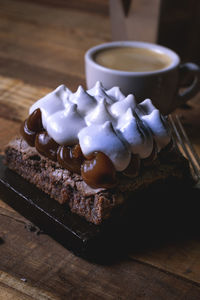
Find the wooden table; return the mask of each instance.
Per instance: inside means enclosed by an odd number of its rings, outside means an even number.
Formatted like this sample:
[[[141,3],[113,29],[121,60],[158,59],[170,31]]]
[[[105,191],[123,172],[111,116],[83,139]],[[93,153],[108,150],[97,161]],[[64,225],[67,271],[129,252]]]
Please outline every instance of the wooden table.
[[[160,246],[130,254],[115,263],[108,265],[100,265],[86,261],[76,256],[46,235],[28,231],[29,221],[20,215],[10,207],[0,200],[0,299],[99,299],[183,299],[194,300],[200,299],[200,242],[199,237],[188,236],[180,241],[167,242]],[[75,92],[79,84],[85,86],[84,67],[83,57],[86,50],[94,45],[111,40],[108,4],[108,0],[85,0],[79,1],[61,0],[57,1],[49,0],[0,0],[0,147],[1,153],[6,143],[18,132],[21,120],[26,117],[30,104],[50,90],[63,83]],[[200,124],[200,109],[198,104],[200,95],[191,101],[188,109],[180,109],[187,130],[195,146],[200,154],[200,140],[199,136]]]

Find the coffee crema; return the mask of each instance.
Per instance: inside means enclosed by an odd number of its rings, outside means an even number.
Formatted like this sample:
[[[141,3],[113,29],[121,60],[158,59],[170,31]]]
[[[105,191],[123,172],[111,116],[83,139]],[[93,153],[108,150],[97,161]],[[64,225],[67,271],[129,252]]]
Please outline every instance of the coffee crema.
[[[122,71],[139,72],[149,72],[163,69],[169,66],[171,62],[171,58],[167,55],[163,53],[145,48],[131,47],[109,47],[111,48],[106,48],[95,53],[93,58],[96,63],[103,66],[108,68]]]

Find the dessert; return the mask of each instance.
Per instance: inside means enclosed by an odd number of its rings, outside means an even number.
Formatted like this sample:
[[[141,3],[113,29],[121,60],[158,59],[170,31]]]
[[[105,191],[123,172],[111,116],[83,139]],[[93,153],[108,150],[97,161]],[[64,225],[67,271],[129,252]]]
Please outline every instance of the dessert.
[[[10,142],[5,151],[5,161],[8,167],[35,185],[61,204],[67,204],[74,213],[78,214],[94,224],[99,224],[111,216],[113,211],[128,201],[132,201],[135,192],[161,180],[172,178],[179,180],[184,180],[189,177],[189,166],[187,161],[176,148],[173,142],[167,120],[153,105],[150,99],[146,99],[138,105],[133,95],[124,96],[117,86],[107,90],[103,87],[99,81],[93,88],[86,91],[80,86],[74,94],[66,86],[62,85],[36,102],[31,106],[28,118],[23,123],[21,129],[21,135]]]

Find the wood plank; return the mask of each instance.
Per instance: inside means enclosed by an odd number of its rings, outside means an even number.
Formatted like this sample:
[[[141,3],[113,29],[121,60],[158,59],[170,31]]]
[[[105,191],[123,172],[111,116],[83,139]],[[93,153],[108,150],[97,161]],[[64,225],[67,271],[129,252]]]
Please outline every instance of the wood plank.
[[[188,279],[199,284],[200,284],[200,242],[197,238],[196,240],[191,238],[181,241],[165,244],[161,247],[155,248],[153,250],[143,251],[146,253],[134,253],[131,257],[135,259],[146,263],[170,273],[175,274]]]
[[[20,26],[21,23],[26,22],[28,27],[35,26],[35,29],[39,27],[46,30],[53,29],[57,30],[58,37],[54,36],[53,39],[58,39],[61,35],[64,36],[65,31],[69,31],[74,27],[74,31],[70,33],[76,33],[76,29],[79,32],[87,32],[89,34],[85,40],[80,40],[80,43],[88,43],[87,39],[96,38],[106,37],[108,38],[110,37],[109,30],[109,20],[108,15],[99,15],[97,5],[95,8],[98,14],[91,13],[90,10],[85,9],[85,11],[81,10],[83,9],[78,10],[70,9],[70,6],[65,9],[59,7],[59,0],[52,8],[46,0],[42,5],[36,1],[25,1],[19,0],[15,1],[9,0],[2,0],[0,5],[1,9],[1,13],[2,20],[8,20],[10,23],[7,24],[9,27],[12,22],[16,22],[18,24],[19,28],[14,29],[10,28],[10,32],[8,32],[8,36],[15,30],[19,33]],[[76,34],[67,42],[72,43],[77,43]],[[22,28],[22,33],[27,34],[27,30]],[[65,43],[65,41],[60,40],[59,42],[60,44]],[[93,0],[91,1],[94,6]],[[63,30],[63,33],[59,32]],[[103,25],[103,20],[105,22]],[[40,40],[41,35],[39,35]],[[84,5],[82,1],[80,1]],[[97,30],[101,29],[101,31]]]
[[[15,2],[9,0],[7,1],[3,0],[0,4],[0,16],[1,20],[0,27],[0,37],[1,41],[0,54],[1,58],[9,58],[42,68],[53,70],[74,76],[78,75],[84,79],[84,54],[86,50],[92,46],[110,39],[108,18],[101,15],[92,15],[94,14],[74,10],[48,7],[30,2],[19,1]]]
[[[50,7],[56,8],[58,7],[66,10],[71,9],[77,10],[80,11],[89,12],[93,14],[99,14],[104,16],[108,15],[108,0],[100,0],[102,1],[96,0],[83,0],[79,1],[63,0],[57,0],[56,2],[53,0],[34,0],[34,2],[40,5],[46,6],[47,8]],[[32,0],[22,0],[25,2],[32,2]]]
[[[85,87],[85,79],[81,78],[80,75],[71,75],[64,73],[50,70],[46,68],[39,67],[34,65],[30,65],[29,63],[24,63],[19,60],[8,58],[4,58],[0,57],[1,75],[15,79],[16,77],[21,79],[25,82],[32,85],[41,86],[50,88],[54,89],[61,84],[66,84],[74,92],[77,88],[79,84]],[[40,76],[37,75],[40,74]]]
[[[8,119],[22,122],[28,116],[29,108],[34,102],[42,97],[50,91],[50,89],[36,87],[28,84],[24,84],[24,82],[20,80],[7,78],[0,76],[0,100],[1,106],[0,113],[0,117]],[[6,121],[5,124],[2,124],[3,128],[6,129],[10,126],[9,125]],[[3,130],[1,135],[6,134],[7,130]],[[0,137],[3,139],[3,136]],[[12,126],[11,127],[12,132]]]
[[[55,300],[59,298],[54,294],[44,291],[45,290],[35,288],[28,284],[26,279],[24,278],[16,278],[4,272],[0,271],[0,285],[1,295],[2,299],[11,300],[29,300],[33,299],[42,300]]]
[[[19,133],[20,124],[9,120],[5,120],[5,119],[0,117],[0,128],[1,126],[0,135],[0,142],[1,140],[0,147],[0,153],[2,154],[4,150],[4,148],[9,141],[10,140],[16,135]]]
[[[24,228],[24,224],[14,220],[11,222],[9,218],[5,216],[0,216],[1,226],[1,237],[5,243],[0,244],[1,250],[1,255],[0,268],[16,278],[26,278],[28,283],[35,288],[44,290],[49,293],[56,294],[59,299],[90,299],[139,299],[143,298],[150,299],[197,299],[200,295],[200,287],[180,278],[130,259],[125,259],[112,265],[105,266],[92,264],[77,257],[52,240],[44,234],[38,235],[29,232]]]

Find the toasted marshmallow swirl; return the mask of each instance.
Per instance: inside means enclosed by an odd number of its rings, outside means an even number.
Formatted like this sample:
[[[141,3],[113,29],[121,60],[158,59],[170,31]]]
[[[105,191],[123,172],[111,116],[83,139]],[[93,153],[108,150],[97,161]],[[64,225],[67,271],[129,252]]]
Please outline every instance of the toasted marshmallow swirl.
[[[42,120],[43,126],[51,137],[60,145],[71,145],[79,143],[83,153],[86,157],[95,151],[99,151],[105,153],[113,163],[117,171],[123,171],[129,165],[131,158],[131,154],[138,154],[142,159],[147,157],[152,153],[154,141],[156,142],[159,151],[170,142],[170,135],[164,118],[160,113],[153,105],[150,99],[145,100],[139,104],[137,104],[133,95],[131,94],[125,97],[117,86],[107,90],[98,81],[92,89],[86,91],[80,85],[75,93],[71,92],[65,85],[61,85],[53,91],[37,101],[30,109],[30,115],[35,109],[40,108],[42,115]]]

